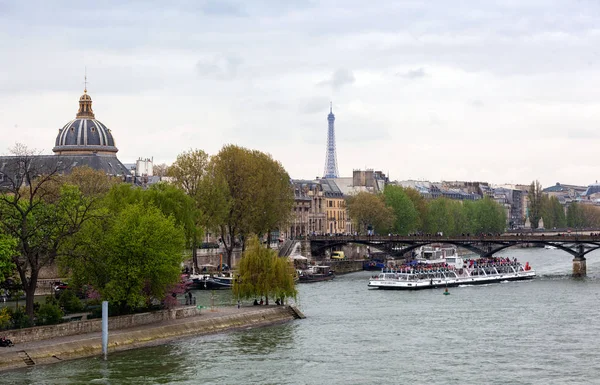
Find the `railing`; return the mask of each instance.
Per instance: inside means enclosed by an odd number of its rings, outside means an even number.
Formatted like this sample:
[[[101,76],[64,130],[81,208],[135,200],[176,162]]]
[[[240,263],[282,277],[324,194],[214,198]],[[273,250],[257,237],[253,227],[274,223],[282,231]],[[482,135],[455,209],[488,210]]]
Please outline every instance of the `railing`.
[[[373,243],[384,242],[408,242],[408,243],[437,241],[442,242],[518,242],[531,241],[538,242],[542,241],[565,242],[600,242],[600,233],[590,233],[586,234],[576,233],[566,233],[558,235],[532,234],[517,233],[519,234],[485,235],[466,235],[447,237],[448,236],[428,235],[402,236],[394,235],[375,235],[371,236],[365,235],[339,235],[309,236],[307,240],[314,241],[342,241],[347,242],[356,241]]]

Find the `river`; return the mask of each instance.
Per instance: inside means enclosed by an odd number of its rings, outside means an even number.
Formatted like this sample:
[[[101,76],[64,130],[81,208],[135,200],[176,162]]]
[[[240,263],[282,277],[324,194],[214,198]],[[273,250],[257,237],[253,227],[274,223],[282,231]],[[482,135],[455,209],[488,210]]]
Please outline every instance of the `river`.
[[[570,278],[572,257],[559,250],[537,249],[508,249],[501,254],[530,262],[540,276],[534,280],[450,289],[451,295],[445,297],[440,289],[409,292],[367,290],[367,281],[372,272],[360,272],[337,277],[334,281],[300,285],[297,303],[308,318],[276,326],[217,335],[193,337],[160,346],[111,354],[107,362],[97,358],[76,360],[54,365],[35,367],[3,374],[0,383],[13,384],[339,384],[579,384],[600,383],[600,281],[600,252],[587,257],[588,277],[583,280]],[[229,302],[229,292],[220,292],[216,301]],[[200,297],[198,301],[208,303],[208,297]]]

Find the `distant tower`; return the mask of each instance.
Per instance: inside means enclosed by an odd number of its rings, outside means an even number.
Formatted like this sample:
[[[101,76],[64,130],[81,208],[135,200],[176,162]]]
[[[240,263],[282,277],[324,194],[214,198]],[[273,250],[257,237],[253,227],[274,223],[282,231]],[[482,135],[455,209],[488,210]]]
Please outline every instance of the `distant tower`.
[[[336,154],[335,133],[334,124],[335,120],[335,116],[332,112],[332,105],[330,101],[330,112],[327,119],[328,121],[328,127],[327,146],[324,175],[324,178],[338,178],[338,170]]]

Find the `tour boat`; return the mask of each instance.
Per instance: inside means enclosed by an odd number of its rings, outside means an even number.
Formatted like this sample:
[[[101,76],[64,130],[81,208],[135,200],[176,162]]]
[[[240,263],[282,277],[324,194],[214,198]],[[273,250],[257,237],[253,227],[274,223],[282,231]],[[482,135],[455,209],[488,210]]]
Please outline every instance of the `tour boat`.
[[[499,258],[464,259],[460,257],[445,257],[444,262],[434,263],[421,263],[414,261],[394,269],[383,270],[379,275],[371,278],[368,284],[369,288],[397,290],[416,290],[432,288],[453,287],[464,285],[473,285],[532,279],[537,275],[528,262],[524,266],[515,259]]]
[[[335,276],[334,272],[330,268],[330,266],[322,266],[314,265],[309,267],[306,269],[297,271],[298,275],[298,283],[308,283],[324,281],[332,280]]]

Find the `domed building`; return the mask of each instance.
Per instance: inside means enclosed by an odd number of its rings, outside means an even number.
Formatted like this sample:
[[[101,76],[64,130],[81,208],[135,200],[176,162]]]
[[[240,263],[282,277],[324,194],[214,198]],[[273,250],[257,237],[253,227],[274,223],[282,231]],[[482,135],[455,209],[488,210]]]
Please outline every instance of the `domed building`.
[[[112,175],[128,175],[129,171],[116,157],[117,149],[114,138],[110,129],[104,124],[97,120],[92,108],[92,99],[85,88],[83,95],[79,99],[79,109],[75,118],[62,127],[59,131],[55,141],[53,152],[80,166],[85,165],[98,170],[103,170]]]
[[[118,176],[127,179],[131,174],[128,168],[117,158],[116,153],[118,152],[112,132],[106,125],[97,120],[92,109],[92,99],[85,88],[84,93],[79,99],[79,109],[74,119],[60,128],[53,149],[54,155],[42,155],[34,157],[40,166],[45,165],[47,169],[54,165],[59,165],[60,173],[70,173],[74,167],[87,166],[93,169],[104,171],[107,175]],[[5,180],[5,174],[15,172],[10,170],[15,157],[9,156],[0,156],[0,186]]]
[[[74,120],[72,120],[60,129],[55,142],[54,153],[60,155],[87,154],[97,154],[114,155],[118,150],[115,146],[115,142],[110,129],[96,119],[92,107],[92,100],[85,90],[83,95],[79,98],[79,109]]]

